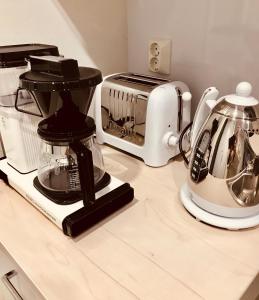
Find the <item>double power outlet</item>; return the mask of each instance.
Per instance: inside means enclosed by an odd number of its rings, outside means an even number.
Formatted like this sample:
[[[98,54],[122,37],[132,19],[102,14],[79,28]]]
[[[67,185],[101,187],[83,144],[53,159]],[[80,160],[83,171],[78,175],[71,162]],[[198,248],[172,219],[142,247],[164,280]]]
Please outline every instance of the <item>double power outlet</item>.
[[[171,40],[167,40],[165,39],[161,40],[157,39],[159,40],[150,40],[149,42],[148,55],[148,60],[149,70],[156,73],[166,74],[170,74],[171,54]]]

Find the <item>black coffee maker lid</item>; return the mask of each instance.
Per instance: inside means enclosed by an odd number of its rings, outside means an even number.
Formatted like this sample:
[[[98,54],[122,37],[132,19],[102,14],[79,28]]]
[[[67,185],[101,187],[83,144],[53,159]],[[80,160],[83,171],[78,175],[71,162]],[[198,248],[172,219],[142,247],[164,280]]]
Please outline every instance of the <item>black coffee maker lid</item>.
[[[24,73],[20,76],[20,87],[31,91],[46,92],[50,92],[71,90],[88,87],[94,87],[99,84],[102,80],[102,74],[98,69],[86,67],[78,67],[77,61],[73,59],[66,59],[62,57],[54,56],[43,56],[39,57],[35,56],[30,56],[31,67],[31,71]]]
[[[26,60],[32,55],[42,56],[43,55],[55,55],[55,56],[59,55],[59,52],[57,47],[53,45],[40,44],[36,43],[31,43],[33,44],[20,44],[14,45],[0,46],[0,68],[10,68],[15,67],[24,66],[28,65]]]

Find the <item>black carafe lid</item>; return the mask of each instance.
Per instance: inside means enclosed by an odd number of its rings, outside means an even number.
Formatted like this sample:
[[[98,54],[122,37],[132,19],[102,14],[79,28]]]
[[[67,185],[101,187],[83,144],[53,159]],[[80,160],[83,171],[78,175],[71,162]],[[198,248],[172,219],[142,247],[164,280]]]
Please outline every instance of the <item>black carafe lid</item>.
[[[61,143],[63,142],[70,143],[76,140],[80,140],[91,136],[95,131],[95,123],[93,119],[80,112],[77,106],[70,101],[66,101],[64,100],[70,97],[69,91],[63,93],[63,106],[56,113],[49,117],[41,121],[38,125],[38,133],[40,137],[44,140],[54,143]]]
[[[62,57],[50,56],[44,56],[40,57],[32,56],[30,57],[31,67],[31,71],[25,73],[20,76],[20,87],[31,91],[44,92],[50,92],[71,90],[83,88],[88,87],[94,87],[99,84],[102,80],[102,76],[101,72],[97,69],[86,67],[78,67],[77,61],[72,59],[67,59]]]

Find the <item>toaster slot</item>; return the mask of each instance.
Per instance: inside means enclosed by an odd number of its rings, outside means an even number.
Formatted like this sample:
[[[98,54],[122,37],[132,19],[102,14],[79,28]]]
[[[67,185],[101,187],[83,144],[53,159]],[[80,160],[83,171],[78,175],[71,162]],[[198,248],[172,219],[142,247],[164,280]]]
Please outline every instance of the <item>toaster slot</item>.
[[[159,85],[169,82],[168,80],[160,78],[156,78],[151,76],[140,75],[132,73],[123,74],[117,75],[112,79],[116,82],[123,82],[135,85],[137,84],[138,85],[147,86],[145,87],[153,88]]]
[[[130,77],[121,75],[113,79],[115,80],[127,82],[135,84],[145,85],[147,86],[154,87],[158,85],[158,83],[156,82],[154,82],[150,80],[145,80],[138,78]]]
[[[144,80],[148,79],[149,80],[154,80],[152,81],[159,83],[157,84],[162,84],[170,82],[170,80],[158,77],[157,77],[146,75],[139,74],[135,73],[131,73],[131,75],[139,78],[143,78]]]
[[[104,131],[119,138],[123,139],[135,144],[140,145],[144,145],[145,131],[146,116],[147,106],[147,96],[140,94],[136,94],[132,92],[128,92],[110,88],[107,88],[102,91],[102,104],[101,108],[102,116],[102,126]]]

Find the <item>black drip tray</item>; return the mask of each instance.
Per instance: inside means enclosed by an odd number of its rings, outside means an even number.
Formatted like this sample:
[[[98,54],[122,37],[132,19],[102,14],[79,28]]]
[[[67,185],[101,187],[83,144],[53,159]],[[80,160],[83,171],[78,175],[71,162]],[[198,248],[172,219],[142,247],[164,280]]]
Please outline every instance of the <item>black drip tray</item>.
[[[42,186],[40,182],[39,181],[38,177],[34,177],[33,184],[36,189],[42,194],[50,200],[60,205],[67,205],[75,203],[83,199],[83,196],[81,191],[60,192],[55,191],[51,191]],[[95,185],[95,192],[99,191],[105,187],[110,183],[111,179],[110,175],[107,173],[105,173],[101,180]]]

